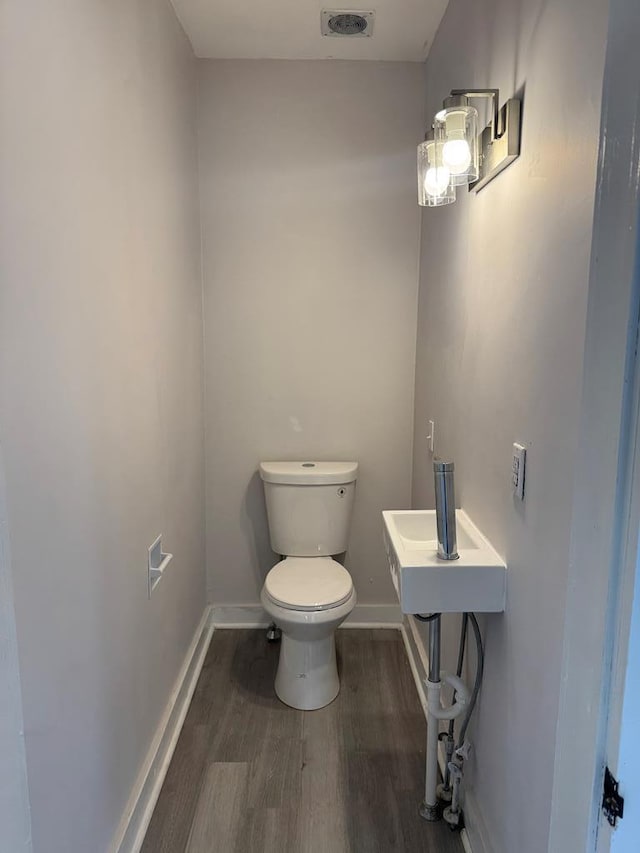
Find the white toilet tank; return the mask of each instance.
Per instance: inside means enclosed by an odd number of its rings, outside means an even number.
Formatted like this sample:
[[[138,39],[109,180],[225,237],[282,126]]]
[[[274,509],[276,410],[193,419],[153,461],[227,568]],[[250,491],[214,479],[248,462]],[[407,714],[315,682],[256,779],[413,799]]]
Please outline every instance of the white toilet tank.
[[[260,473],[264,486],[272,551],[280,555],[304,557],[336,555],[346,551],[353,504],[358,466],[357,462],[264,462],[260,463]]]

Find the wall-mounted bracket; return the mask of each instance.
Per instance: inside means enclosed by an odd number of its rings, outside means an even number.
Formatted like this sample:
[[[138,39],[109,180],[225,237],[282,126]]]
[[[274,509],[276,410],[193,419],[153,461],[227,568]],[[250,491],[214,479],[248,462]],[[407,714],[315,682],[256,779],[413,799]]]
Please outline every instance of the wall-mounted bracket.
[[[502,129],[500,126],[499,93],[499,89],[476,89],[470,90],[456,89],[451,91],[451,96],[461,96],[474,99],[481,98],[490,98],[492,102],[492,138],[498,138],[502,133]]]
[[[480,154],[479,173],[478,180],[469,185],[469,191],[478,192],[520,155],[520,129],[521,103],[519,99],[510,99],[500,109],[499,102],[499,89],[453,89],[450,95],[471,98],[490,98],[492,102],[492,119],[478,137],[478,146]]]
[[[520,100],[514,98],[507,101],[498,113],[497,126],[501,131],[501,136],[494,135],[492,127],[493,123],[484,128],[479,137],[480,163],[480,171],[478,180],[474,183],[469,185],[469,190],[477,193],[519,156],[520,152],[520,126],[521,104]]]
[[[164,571],[172,559],[173,555],[162,551],[162,537],[160,534],[148,550],[148,594],[150,598],[153,591],[161,579]]]

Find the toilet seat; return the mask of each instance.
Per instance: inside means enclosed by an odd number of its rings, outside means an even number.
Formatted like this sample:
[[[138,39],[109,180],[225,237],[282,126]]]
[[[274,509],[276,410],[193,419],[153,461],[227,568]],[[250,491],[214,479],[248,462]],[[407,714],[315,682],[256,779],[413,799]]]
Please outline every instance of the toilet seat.
[[[289,610],[306,611],[320,611],[338,607],[350,598],[353,589],[351,577],[344,567],[329,557],[288,557],[270,570],[265,580],[264,589],[270,600],[279,606]]]

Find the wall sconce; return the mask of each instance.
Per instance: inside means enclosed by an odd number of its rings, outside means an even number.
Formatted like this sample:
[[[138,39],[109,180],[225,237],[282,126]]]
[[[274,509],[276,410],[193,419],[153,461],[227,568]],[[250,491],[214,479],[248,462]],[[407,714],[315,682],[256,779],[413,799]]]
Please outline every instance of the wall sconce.
[[[456,190],[451,178],[450,169],[444,164],[443,151],[445,144],[444,129],[442,125],[437,125],[425,134],[425,141],[418,146],[417,158],[418,176],[418,201],[420,206],[439,206],[453,203],[456,199]]]
[[[499,89],[478,89],[468,90],[456,89],[443,101],[443,108],[434,116],[433,130],[427,133],[425,140],[418,148],[418,201],[421,206],[437,206],[455,201],[455,187],[465,185],[476,193],[520,155],[520,99],[509,99],[500,109],[499,104]],[[478,112],[468,101],[477,98],[490,98],[492,102],[492,121],[478,135]],[[445,176],[448,176],[448,187],[442,187]]]
[[[434,124],[442,127],[444,136],[443,159],[451,173],[451,181],[455,186],[466,185],[478,180],[479,172],[478,137],[478,112],[469,102],[468,96],[453,94],[443,101],[443,109],[436,114]]]

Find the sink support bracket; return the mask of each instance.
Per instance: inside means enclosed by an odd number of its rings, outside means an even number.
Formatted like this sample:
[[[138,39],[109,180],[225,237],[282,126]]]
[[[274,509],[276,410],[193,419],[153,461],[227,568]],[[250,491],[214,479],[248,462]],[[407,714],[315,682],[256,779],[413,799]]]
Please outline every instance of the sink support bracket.
[[[440,668],[441,618],[439,614],[429,622],[429,671],[426,683],[428,695],[426,762],[425,797],[420,807],[420,814],[426,821],[438,821],[441,816],[437,798],[438,748],[438,739],[439,727],[438,720],[431,714],[429,692],[435,688],[439,697],[440,684]]]

